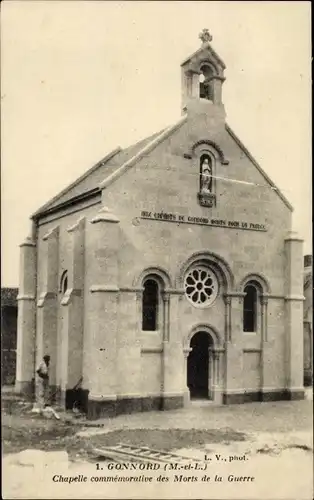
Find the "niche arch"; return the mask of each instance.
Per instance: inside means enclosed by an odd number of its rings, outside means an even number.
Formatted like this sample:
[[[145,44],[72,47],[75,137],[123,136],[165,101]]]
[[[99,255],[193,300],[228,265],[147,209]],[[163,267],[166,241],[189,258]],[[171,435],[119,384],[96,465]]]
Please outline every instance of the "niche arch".
[[[202,151],[213,149],[217,156],[217,157],[222,165],[228,165],[230,161],[226,158],[222,149],[217,143],[209,139],[201,139],[192,145],[184,156],[191,159],[198,154],[198,150],[201,149]]]

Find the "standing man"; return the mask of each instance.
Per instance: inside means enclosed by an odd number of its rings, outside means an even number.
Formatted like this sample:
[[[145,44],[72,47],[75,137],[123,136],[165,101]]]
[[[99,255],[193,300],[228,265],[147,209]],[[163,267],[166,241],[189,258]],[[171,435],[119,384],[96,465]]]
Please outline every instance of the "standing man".
[[[50,406],[49,389],[49,370],[50,356],[46,354],[43,358],[36,371],[37,377],[37,402],[39,410],[43,410],[45,406]]]

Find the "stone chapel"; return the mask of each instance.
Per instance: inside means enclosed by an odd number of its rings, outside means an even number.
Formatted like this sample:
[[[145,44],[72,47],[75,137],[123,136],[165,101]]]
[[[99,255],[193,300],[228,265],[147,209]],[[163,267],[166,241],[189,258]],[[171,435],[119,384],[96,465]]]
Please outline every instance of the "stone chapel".
[[[77,404],[92,418],[129,412],[188,407],[193,399],[202,398],[214,404],[224,404],[303,398],[303,263],[302,240],[292,230],[292,207],[226,122],[223,94],[225,64],[213,48],[208,30],[200,33],[201,47],[181,63],[182,87],[182,114],[176,123],[126,149],[116,148],[33,215],[32,234],[21,244],[16,383],[16,392],[31,392],[36,366],[45,353],[51,356],[50,383],[53,391],[67,408]]]

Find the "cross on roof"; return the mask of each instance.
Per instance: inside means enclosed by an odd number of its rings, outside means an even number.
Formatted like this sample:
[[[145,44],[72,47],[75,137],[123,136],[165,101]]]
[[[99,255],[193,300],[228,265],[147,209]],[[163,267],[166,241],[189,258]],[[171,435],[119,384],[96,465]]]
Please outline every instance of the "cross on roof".
[[[203,43],[211,42],[213,37],[212,38],[211,34],[210,34],[208,29],[203,29],[199,35],[199,37]]]

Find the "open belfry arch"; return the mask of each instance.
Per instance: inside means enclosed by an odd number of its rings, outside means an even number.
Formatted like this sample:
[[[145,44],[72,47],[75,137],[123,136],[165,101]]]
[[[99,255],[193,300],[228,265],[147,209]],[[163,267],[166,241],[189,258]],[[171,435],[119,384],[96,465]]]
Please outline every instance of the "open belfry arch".
[[[77,403],[92,418],[126,412],[187,407],[193,398],[203,398],[214,404],[303,398],[303,268],[302,241],[291,229],[292,207],[227,124],[223,96],[226,66],[211,45],[212,38],[207,29],[200,34],[202,46],[181,64],[182,115],[174,124],[126,149],[117,148],[34,214],[32,233],[21,245],[16,388],[18,392],[32,392],[36,365],[45,353],[51,355],[51,390],[67,408]]]

